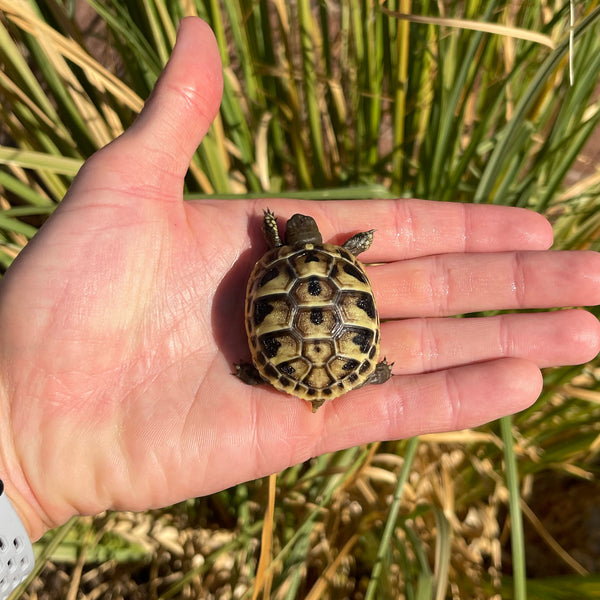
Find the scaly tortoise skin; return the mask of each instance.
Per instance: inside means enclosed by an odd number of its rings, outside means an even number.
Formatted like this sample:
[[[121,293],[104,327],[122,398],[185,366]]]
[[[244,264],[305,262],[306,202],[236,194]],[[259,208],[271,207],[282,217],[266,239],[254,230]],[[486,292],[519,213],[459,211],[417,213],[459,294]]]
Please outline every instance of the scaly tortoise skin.
[[[340,246],[324,244],[313,217],[297,214],[287,221],[285,246],[280,239],[274,214],[268,210],[264,212],[263,232],[270,249],[256,264],[248,281],[245,309],[246,328],[253,364],[241,363],[236,365],[236,375],[247,384],[268,383],[277,389],[310,402],[314,413],[326,400],[335,398],[353,389],[372,383],[384,383],[391,375],[391,365],[384,360],[377,363],[380,347],[380,323],[370,283],[362,265],[355,257],[370,247],[373,240],[373,230],[357,234]]]

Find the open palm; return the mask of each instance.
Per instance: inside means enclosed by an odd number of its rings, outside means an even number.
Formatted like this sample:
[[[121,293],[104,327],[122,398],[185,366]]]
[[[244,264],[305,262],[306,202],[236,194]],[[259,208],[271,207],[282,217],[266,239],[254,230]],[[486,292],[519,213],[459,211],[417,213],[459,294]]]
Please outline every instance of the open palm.
[[[443,318],[461,313],[495,309],[587,305],[600,301],[600,262],[594,253],[550,253],[551,229],[543,217],[526,211],[489,206],[465,206],[413,200],[317,203],[283,200],[182,202],[182,186],[188,162],[218,109],[221,90],[220,63],[212,35],[204,23],[190,18],[183,23],[175,53],[141,116],[129,131],[88,161],[58,210],[13,265],[0,285],[0,473],[33,538],[77,513],[94,513],[109,508],[143,509],[214,491],[279,470],[317,454],[373,440],[399,438],[425,432],[472,426],[525,407],[536,399],[542,383],[538,367],[587,361],[598,352],[598,322],[584,310],[470,319]],[[376,228],[375,243],[360,259],[379,265],[368,267],[382,319],[382,355],[395,362],[393,379],[381,386],[368,386],[328,403],[314,415],[306,403],[263,386],[247,387],[232,375],[232,362],[248,358],[242,315],[245,284],[253,264],[266,249],[260,233],[262,210],[268,206],[284,220],[296,211],[313,214],[326,241],[340,242],[360,230]]]

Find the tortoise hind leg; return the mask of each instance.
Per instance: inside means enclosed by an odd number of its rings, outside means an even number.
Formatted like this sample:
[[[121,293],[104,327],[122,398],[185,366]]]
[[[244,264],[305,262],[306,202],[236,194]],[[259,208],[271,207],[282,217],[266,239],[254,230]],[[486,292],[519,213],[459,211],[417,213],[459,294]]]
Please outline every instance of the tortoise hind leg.
[[[249,385],[257,385],[265,382],[261,376],[259,372],[253,364],[244,362],[234,363],[235,372],[234,375],[240,379],[240,380]]]
[[[371,246],[373,239],[374,229],[356,234],[347,240],[342,247],[355,256],[367,250]]]
[[[381,384],[386,382],[392,375],[392,369],[393,363],[388,363],[385,357],[382,361],[377,364],[375,369],[371,375],[367,379],[363,385],[374,384]]]

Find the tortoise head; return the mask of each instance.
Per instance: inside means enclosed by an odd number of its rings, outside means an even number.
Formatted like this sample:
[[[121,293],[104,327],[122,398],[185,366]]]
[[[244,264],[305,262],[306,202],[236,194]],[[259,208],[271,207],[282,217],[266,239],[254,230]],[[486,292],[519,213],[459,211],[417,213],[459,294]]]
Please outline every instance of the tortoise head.
[[[287,222],[286,227],[286,244],[292,246],[308,243],[318,244],[322,244],[322,237],[315,221],[312,217],[295,213]]]

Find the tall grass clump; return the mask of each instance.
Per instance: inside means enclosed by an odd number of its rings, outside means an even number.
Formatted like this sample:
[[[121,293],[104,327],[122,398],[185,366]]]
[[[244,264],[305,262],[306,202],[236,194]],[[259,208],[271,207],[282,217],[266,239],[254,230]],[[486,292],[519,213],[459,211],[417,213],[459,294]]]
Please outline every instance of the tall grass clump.
[[[60,201],[84,160],[127,128],[140,111],[172,49],[178,20],[189,13],[204,17],[216,33],[225,70],[225,89],[220,114],[192,160],[186,180],[187,197],[279,194],[314,199],[396,196],[529,207],[551,218],[558,249],[600,249],[600,166],[590,159],[589,141],[600,120],[600,5],[598,1],[510,0],[283,1],[279,0],[0,0],[0,272],[4,271]],[[77,519],[46,535],[37,545],[37,570],[27,583],[29,597],[48,598],[440,598],[599,598],[600,564],[592,548],[599,491],[600,395],[598,362],[547,370],[542,398],[528,411],[475,430],[426,436],[414,440],[371,444],[319,457],[277,475],[159,511],[138,514],[116,513]]]

